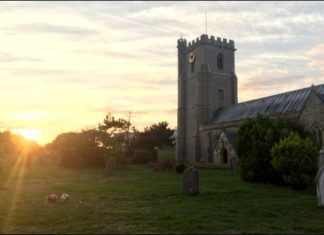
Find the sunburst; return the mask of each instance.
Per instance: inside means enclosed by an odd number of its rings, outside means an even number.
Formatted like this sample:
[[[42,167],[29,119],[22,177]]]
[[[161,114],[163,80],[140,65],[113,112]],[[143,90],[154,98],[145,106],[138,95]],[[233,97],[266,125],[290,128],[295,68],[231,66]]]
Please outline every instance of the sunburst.
[[[39,140],[39,133],[40,133],[39,129],[33,128],[24,128],[26,129],[21,129],[17,131],[19,135],[20,135],[29,140],[33,140],[38,142]]]

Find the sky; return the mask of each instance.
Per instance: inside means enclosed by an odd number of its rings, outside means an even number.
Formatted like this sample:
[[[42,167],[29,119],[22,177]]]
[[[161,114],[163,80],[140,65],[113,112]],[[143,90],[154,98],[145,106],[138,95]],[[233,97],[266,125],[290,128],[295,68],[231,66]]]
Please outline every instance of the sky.
[[[172,128],[176,128],[177,92],[177,40],[182,35],[188,42],[205,33],[205,13],[207,13],[207,34],[234,40],[237,51],[235,53],[236,74],[238,78],[238,96],[239,102],[324,83],[324,2],[255,2],[223,2],[201,1],[197,2],[175,1],[123,2],[97,1],[65,2],[61,1],[27,2],[1,1],[0,9],[0,131],[8,130],[35,139],[41,144],[49,143],[60,133],[95,127],[104,120],[106,113],[111,112],[114,116],[127,119],[131,111],[131,123],[139,130],[158,122],[167,121]]]

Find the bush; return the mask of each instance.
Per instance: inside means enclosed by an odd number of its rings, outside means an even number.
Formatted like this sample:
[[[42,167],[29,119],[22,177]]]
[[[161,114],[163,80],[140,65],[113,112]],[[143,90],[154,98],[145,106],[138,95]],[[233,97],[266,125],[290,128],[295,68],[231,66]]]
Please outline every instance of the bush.
[[[273,184],[284,184],[285,182],[281,175],[274,168],[271,163],[272,158],[271,151],[272,147],[281,139],[287,137],[292,131],[296,131],[304,138],[311,135],[304,128],[302,125],[297,122],[287,119],[272,118],[267,116],[257,115],[257,117],[253,119],[248,119],[241,124],[234,143],[234,147],[239,159],[240,172],[242,179],[249,181],[275,183]]]
[[[135,150],[132,158],[132,163],[137,164],[144,164],[149,162],[152,158],[152,152],[150,150],[144,149],[137,149],[139,150]]]
[[[271,162],[275,170],[280,174],[281,174],[286,183],[292,186],[294,189],[299,190],[305,189],[308,185],[312,183],[317,171],[318,157],[318,149],[315,143],[308,137],[304,139],[300,137],[298,133],[292,132],[289,136],[283,139],[272,147],[271,154],[273,158]]]
[[[176,167],[176,171],[178,174],[182,174],[185,170],[186,167],[185,164],[181,163],[179,165],[178,163]]]
[[[239,160],[241,178],[247,181],[266,182],[282,182],[281,176],[275,171],[271,164],[271,157],[270,152],[273,145],[278,138],[279,140],[279,135],[277,130],[274,126],[273,119],[259,115],[254,119],[249,119],[245,121],[241,124],[236,137],[234,144]]]
[[[80,132],[82,133],[74,132],[70,132],[68,133],[63,133],[57,136],[54,141],[46,146],[45,149],[48,151],[52,151],[56,153],[59,159],[59,165],[66,167],[86,167],[105,166],[104,157],[106,150],[103,148],[98,146],[94,139],[90,136],[88,132]]]

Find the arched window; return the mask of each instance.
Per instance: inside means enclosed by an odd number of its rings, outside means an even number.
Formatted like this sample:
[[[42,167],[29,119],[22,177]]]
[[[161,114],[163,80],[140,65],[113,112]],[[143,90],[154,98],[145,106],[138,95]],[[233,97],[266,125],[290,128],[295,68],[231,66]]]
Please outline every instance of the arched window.
[[[322,135],[322,132],[319,128],[317,131],[317,140],[320,147],[321,149],[323,145]]]
[[[224,68],[224,63],[223,59],[224,61],[223,54],[219,53],[217,57],[217,68],[221,70],[225,69]]]
[[[319,123],[315,123],[313,124],[311,129],[312,129],[316,139],[316,141],[320,147],[321,149],[323,145],[323,140],[322,131],[323,131],[320,124]]]
[[[195,62],[192,62],[191,65],[191,71],[192,73],[195,72]]]
[[[219,97],[219,101],[221,104],[224,100],[224,90],[223,89],[219,89],[218,92]]]

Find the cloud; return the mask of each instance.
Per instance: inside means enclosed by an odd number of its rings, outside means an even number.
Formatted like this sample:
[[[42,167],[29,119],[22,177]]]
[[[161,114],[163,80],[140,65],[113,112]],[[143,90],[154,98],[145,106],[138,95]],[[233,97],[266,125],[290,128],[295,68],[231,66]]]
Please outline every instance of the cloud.
[[[280,68],[279,66],[273,67],[266,68],[260,68],[248,75],[238,80],[239,96],[239,100],[240,102],[248,100],[277,94],[307,87],[314,83],[315,85],[319,81],[316,77],[312,77],[311,73],[307,74],[306,70],[303,74],[300,70],[295,71],[291,71],[289,67],[284,67]]]
[[[38,58],[28,57],[12,55],[14,54],[7,52],[0,52],[0,63],[11,62],[42,62],[43,60]]]
[[[96,108],[92,110],[96,112],[101,112],[110,113],[115,116],[116,115],[121,115],[126,116],[130,114],[131,112],[131,115],[144,115],[148,113],[148,111],[146,110],[138,110],[134,111],[125,109],[121,109],[108,107],[105,107],[101,108]]]
[[[310,60],[309,62],[309,66],[313,68],[316,68],[322,71],[324,71],[324,44],[318,44],[307,51],[305,52],[306,56],[308,56]]]
[[[131,109],[134,114],[132,120],[136,127],[145,126],[157,121],[167,120],[172,126],[176,125],[177,91],[177,53],[176,42],[181,33],[189,42],[205,32],[205,12],[208,12],[208,34],[234,40],[236,47],[236,73],[238,77],[240,101],[256,98],[322,83],[323,79],[323,56],[324,18],[322,2],[185,2],[178,1],[142,2],[126,2],[82,1],[80,2],[2,2],[0,12],[0,44],[5,45],[0,53],[1,115],[3,123],[26,127],[22,120],[12,120],[10,115],[16,110],[40,110],[46,118],[38,123],[30,121],[26,124],[48,126],[44,134],[49,141],[54,134],[64,130],[74,130],[97,124],[108,110],[124,117]]]
[[[89,28],[76,26],[56,25],[47,23],[29,23],[27,24],[21,24],[16,26],[15,29],[19,31],[33,33],[46,33],[63,34],[68,35],[83,36],[81,37],[88,36],[92,36],[97,33],[97,30]]]

